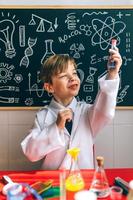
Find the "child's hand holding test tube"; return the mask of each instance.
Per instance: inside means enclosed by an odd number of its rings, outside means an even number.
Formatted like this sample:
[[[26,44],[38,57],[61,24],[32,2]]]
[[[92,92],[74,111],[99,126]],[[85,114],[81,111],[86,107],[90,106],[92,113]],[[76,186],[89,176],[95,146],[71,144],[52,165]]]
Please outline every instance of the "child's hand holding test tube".
[[[111,49],[109,50],[110,54],[114,54],[114,51],[111,50],[114,50],[116,51],[116,46],[117,40],[116,39],[112,39],[111,44]],[[114,61],[110,61],[108,67],[111,68],[115,68],[115,62]]]
[[[119,53],[119,50],[116,46],[116,42],[118,41],[114,39],[112,40],[111,49],[109,49],[110,57],[109,55],[108,64],[108,75],[107,79],[113,79],[117,77],[115,76],[117,76],[122,63],[122,59]]]

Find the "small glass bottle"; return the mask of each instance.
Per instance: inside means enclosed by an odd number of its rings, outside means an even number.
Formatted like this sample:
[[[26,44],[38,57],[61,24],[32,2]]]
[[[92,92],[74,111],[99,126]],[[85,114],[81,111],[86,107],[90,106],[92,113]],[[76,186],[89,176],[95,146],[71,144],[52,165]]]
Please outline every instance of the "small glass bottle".
[[[100,156],[99,156],[96,158],[97,162],[97,167],[94,173],[94,176],[90,187],[90,191],[93,191],[95,194],[96,192],[96,194],[98,198],[102,198],[107,197],[110,193],[109,185],[106,175],[104,168],[104,158]]]
[[[115,49],[114,50],[116,49],[116,45],[117,41],[116,39],[112,39],[111,42],[111,49]]]
[[[129,183],[129,192],[127,198],[127,200],[133,200],[133,181],[132,179]]]
[[[80,151],[80,149],[78,148],[71,148],[73,149],[69,149],[67,152],[71,157],[71,164],[70,171],[67,177],[65,182],[66,188],[69,191],[74,191],[72,192],[78,191],[84,188],[85,184],[84,185],[84,181],[79,168],[78,165],[77,161],[78,155]]]
[[[116,39],[112,39],[111,42],[111,49],[114,50],[116,49],[116,45],[117,41]],[[115,62],[111,61],[113,62],[109,62],[108,66],[109,70],[111,68],[115,68]]]

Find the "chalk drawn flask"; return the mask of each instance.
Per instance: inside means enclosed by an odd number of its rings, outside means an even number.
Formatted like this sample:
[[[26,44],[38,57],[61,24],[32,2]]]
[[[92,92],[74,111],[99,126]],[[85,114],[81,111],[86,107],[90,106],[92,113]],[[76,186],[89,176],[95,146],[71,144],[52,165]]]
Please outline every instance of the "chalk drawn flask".
[[[55,55],[55,54],[52,49],[52,45],[53,41],[52,39],[47,39],[49,40],[45,40],[45,42],[46,50],[44,55],[41,60],[42,65],[46,59],[53,55]]]

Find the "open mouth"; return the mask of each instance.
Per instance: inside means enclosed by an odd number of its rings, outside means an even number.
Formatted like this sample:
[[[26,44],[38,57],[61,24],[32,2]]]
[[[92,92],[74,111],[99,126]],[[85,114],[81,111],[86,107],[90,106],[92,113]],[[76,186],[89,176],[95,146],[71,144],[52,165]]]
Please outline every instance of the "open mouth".
[[[74,90],[78,88],[78,84],[74,84],[70,86],[69,85],[69,89],[73,89]]]

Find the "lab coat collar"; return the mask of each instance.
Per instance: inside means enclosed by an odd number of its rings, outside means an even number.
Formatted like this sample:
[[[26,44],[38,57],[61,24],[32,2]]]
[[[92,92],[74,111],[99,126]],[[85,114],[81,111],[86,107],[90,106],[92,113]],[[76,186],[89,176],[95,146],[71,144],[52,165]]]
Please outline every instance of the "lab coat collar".
[[[57,114],[59,111],[60,110],[66,108],[71,108],[74,114],[76,107],[77,102],[76,98],[73,98],[72,102],[66,107],[65,107],[54,100],[54,98],[53,98],[50,103],[48,107],[48,109],[45,120],[45,124],[49,125],[55,122],[57,118]]]
[[[70,108],[73,112],[74,114],[76,107],[77,101],[75,97],[74,97],[70,104],[67,106],[66,107],[60,104],[53,98],[51,101],[50,105],[49,105],[52,110],[53,108],[54,112],[57,112],[55,113],[59,112],[59,110],[67,108]]]

